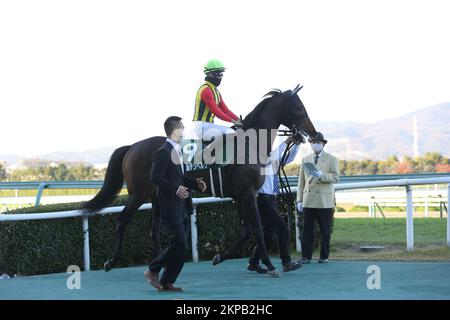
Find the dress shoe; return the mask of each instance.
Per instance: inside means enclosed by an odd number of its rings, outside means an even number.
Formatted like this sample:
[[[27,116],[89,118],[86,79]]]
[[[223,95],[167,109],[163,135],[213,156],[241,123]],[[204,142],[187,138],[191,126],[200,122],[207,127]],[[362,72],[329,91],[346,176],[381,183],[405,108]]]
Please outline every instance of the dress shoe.
[[[167,291],[178,292],[182,292],[183,290],[183,288],[179,287],[172,286],[174,285],[170,283],[166,283],[168,284],[163,284],[162,286],[162,290],[160,291]]]
[[[275,269],[273,270],[271,270],[267,271],[267,275],[268,275],[273,278],[278,278],[280,277],[280,273]]]
[[[159,280],[159,273],[148,271],[150,270],[146,270],[144,273],[144,275],[149,283],[151,285],[157,289],[158,290],[162,290],[163,288]]]
[[[247,269],[249,271],[254,271],[261,274],[264,274],[268,272],[268,269],[264,268],[262,268],[260,264],[248,264]]]
[[[303,258],[298,261],[299,262],[302,264],[309,264],[311,263],[311,259]]]
[[[298,262],[295,262],[291,261],[291,262],[283,264],[283,272],[288,272],[296,270],[302,267],[303,266],[302,263]]]

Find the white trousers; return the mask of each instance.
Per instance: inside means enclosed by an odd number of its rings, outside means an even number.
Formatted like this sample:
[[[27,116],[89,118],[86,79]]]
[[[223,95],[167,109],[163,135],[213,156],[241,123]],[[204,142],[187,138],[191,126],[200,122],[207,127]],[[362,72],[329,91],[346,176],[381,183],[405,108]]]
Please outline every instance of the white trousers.
[[[226,126],[218,125],[213,123],[200,121],[194,121],[194,131],[198,138],[206,140],[211,140],[213,136],[214,137],[221,136],[219,135],[226,134],[232,134],[236,132],[231,128]]]

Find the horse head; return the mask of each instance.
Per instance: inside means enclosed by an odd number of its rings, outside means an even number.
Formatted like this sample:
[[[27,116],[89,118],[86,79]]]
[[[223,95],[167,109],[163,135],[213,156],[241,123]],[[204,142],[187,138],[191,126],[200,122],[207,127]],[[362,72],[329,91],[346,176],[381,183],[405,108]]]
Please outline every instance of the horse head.
[[[281,124],[289,128],[292,134],[296,134],[299,139],[305,142],[304,136],[315,136],[317,133],[298,94],[302,86],[298,85],[292,90],[282,91],[275,88],[262,97],[265,98],[254,108],[252,112],[247,115],[243,121],[244,131],[251,128],[258,129],[277,129]]]
[[[282,124],[290,129],[292,134],[297,135],[304,143],[305,141],[304,136],[315,136],[317,133],[315,128],[309,117],[305,107],[302,102],[298,94],[298,92],[304,87],[298,84],[294,89],[283,92],[283,98],[279,104],[278,108],[279,110],[279,119]]]

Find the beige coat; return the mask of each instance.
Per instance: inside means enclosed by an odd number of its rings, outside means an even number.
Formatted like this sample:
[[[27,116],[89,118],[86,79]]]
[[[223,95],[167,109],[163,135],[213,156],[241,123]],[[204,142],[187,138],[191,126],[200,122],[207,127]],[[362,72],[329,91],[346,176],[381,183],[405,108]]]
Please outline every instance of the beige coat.
[[[334,184],[339,181],[339,163],[337,158],[329,154],[324,151],[321,157],[320,157],[316,166],[322,173],[322,177],[318,179],[312,176],[308,175],[303,165],[306,162],[314,163],[313,153],[303,159],[300,167],[299,180],[297,195],[297,201],[302,202],[304,208],[333,208],[336,206]]]

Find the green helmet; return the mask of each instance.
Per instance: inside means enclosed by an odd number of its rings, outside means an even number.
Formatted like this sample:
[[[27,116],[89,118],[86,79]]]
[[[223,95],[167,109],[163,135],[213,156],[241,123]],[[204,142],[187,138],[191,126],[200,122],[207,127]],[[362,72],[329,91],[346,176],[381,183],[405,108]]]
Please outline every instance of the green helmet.
[[[223,63],[218,60],[212,59],[213,60],[209,60],[204,67],[204,73],[206,74],[210,72],[219,71],[224,71],[225,69]]]

